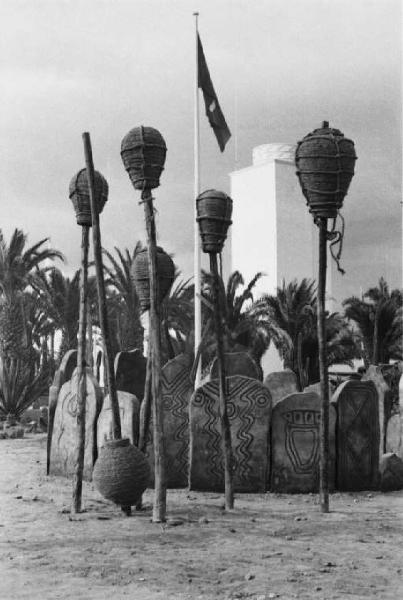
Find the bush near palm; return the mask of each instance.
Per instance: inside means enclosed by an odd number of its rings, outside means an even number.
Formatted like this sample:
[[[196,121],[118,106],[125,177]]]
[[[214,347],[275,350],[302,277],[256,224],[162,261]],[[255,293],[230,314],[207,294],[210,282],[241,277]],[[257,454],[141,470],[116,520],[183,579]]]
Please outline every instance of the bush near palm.
[[[393,360],[403,360],[403,336],[402,317],[403,295],[401,290],[397,289],[390,291],[387,283],[382,276],[377,286],[367,290],[361,298],[354,296],[347,298],[343,303],[346,318],[354,323],[358,331],[362,357],[367,368],[371,364],[386,364]]]
[[[80,283],[80,270],[76,271],[72,278],[65,276],[60,269],[54,267],[47,272],[40,274],[35,283],[35,288],[38,294],[38,303],[43,314],[47,315],[49,332],[52,335],[59,331],[61,335],[61,340],[56,363],[59,364],[64,355],[68,350],[77,348],[77,342],[79,315]]]
[[[27,248],[27,236],[20,229],[15,229],[8,244],[3,233],[0,229],[0,383],[0,411],[3,415],[7,410],[11,414],[20,414],[22,410],[34,402],[38,393],[43,393],[46,389],[48,378],[47,368],[39,361],[40,345],[35,345],[41,334],[40,327],[45,326],[46,318],[35,316],[34,304],[37,300],[36,282],[49,267],[44,262],[63,258],[60,252],[44,246],[49,242],[46,238]]]
[[[162,365],[179,354],[184,353],[194,355],[193,343],[194,337],[194,285],[190,283],[191,279],[184,280],[180,279],[181,273],[177,270],[170,292],[164,299],[161,305],[160,316],[161,314],[161,343]]]
[[[299,283],[296,279],[288,283],[283,282],[277,289],[274,295],[265,294],[255,304],[254,309],[258,314],[262,314],[276,326],[273,330],[272,340],[284,363],[284,367],[292,370],[296,375],[301,389],[312,383],[319,381],[319,351],[317,331],[317,302],[315,282],[304,277]],[[352,330],[348,325],[343,316],[337,313],[326,314],[327,354],[328,366],[337,363],[351,364],[352,359],[357,356],[356,339]]]
[[[219,296],[223,321],[224,341],[224,348],[227,352],[243,349],[249,353],[261,369],[261,358],[268,348],[271,340],[278,333],[276,324],[270,319],[264,311],[257,311],[255,307],[253,289],[264,273],[257,273],[246,286],[240,271],[235,271],[229,276],[226,287],[221,277],[219,283],[220,289]],[[202,292],[203,301],[202,306],[203,325],[202,354],[203,371],[209,367],[216,354],[216,346],[213,313],[213,281],[211,273],[203,273]]]
[[[108,314],[110,321],[111,336],[114,354],[118,351],[138,349],[143,353],[144,343],[144,329],[141,323],[141,311],[138,297],[131,274],[132,265],[137,255],[143,248],[141,243],[137,242],[133,250],[114,248],[115,255],[103,248],[103,252],[110,263],[104,264],[104,269],[106,276],[105,281],[108,291]]]

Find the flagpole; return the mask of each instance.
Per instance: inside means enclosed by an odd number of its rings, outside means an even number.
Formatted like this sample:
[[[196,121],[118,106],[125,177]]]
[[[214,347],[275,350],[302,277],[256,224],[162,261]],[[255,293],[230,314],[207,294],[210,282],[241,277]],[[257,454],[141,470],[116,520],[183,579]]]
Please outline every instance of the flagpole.
[[[194,93],[194,199],[194,297],[194,348],[196,358],[201,339],[201,252],[196,209],[196,199],[200,192],[200,138],[199,115],[199,100],[198,77],[198,19],[199,13],[192,13],[195,18],[195,39],[196,49]],[[200,386],[201,378],[201,357],[200,357],[195,376],[195,389]]]

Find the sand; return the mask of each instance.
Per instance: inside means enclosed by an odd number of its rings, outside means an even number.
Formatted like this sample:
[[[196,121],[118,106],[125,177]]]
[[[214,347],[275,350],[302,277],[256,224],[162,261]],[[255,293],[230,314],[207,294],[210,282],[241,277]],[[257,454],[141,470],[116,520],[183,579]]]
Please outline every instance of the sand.
[[[24,439],[0,440],[0,600],[40,599],[133,600],[288,599],[359,599],[400,600],[403,596],[403,492],[380,493],[376,492],[336,493],[331,496],[331,513],[320,514],[317,495],[244,494],[236,496],[235,511],[224,512],[222,494],[169,490],[167,501],[169,522],[163,525],[151,523],[152,489],[145,493],[145,510],[128,518],[114,505],[102,499],[90,483],[83,485],[84,512],[72,518],[69,513],[71,494],[71,481],[58,477],[46,477],[46,435],[30,434]]]

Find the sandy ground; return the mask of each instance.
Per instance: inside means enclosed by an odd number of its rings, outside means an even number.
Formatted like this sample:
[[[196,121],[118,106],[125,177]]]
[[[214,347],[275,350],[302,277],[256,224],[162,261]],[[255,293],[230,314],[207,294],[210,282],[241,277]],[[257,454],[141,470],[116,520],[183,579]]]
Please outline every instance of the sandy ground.
[[[145,511],[128,518],[115,506],[103,500],[90,484],[84,484],[84,512],[70,520],[71,481],[45,475],[46,435],[30,434],[24,440],[0,440],[0,600],[28,599],[143,600],[276,599],[361,599],[400,600],[403,596],[403,492],[382,493],[335,494],[331,496],[331,512],[326,515],[320,513],[316,495],[281,495],[275,494],[237,495],[234,512],[223,511],[221,495],[196,493],[179,490],[168,490],[168,525],[150,523],[152,490],[145,493]]]

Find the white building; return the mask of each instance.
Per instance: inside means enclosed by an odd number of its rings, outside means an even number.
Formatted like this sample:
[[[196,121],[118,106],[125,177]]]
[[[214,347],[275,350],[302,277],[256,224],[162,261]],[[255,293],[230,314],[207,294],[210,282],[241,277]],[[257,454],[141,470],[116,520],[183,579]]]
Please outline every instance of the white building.
[[[283,144],[266,144],[253,149],[253,164],[230,174],[231,184],[230,196],[233,200],[233,223],[230,231],[231,271],[239,270],[247,283],[259,270],[266,274],[257,284],[255,290],[255,298],[264,293],[274,294],[277,287],[282,285],[283,278],[287,283],[296,278],[300,280],[304,277],[317,280],[318,262],[318,230],[308,209],[297,178],[294,160],[295,146]],[[276,352],[269,351],[263,361],[263,368],[265,373],[281,369],[282,365]],[[334,263],[328,259],[327,293],[329,310],[331,310],[331,275]]]

